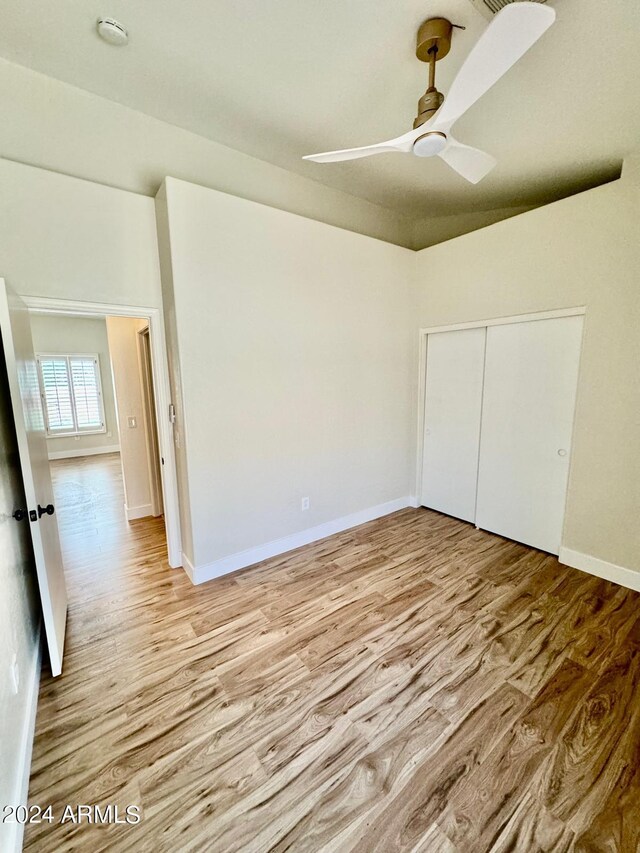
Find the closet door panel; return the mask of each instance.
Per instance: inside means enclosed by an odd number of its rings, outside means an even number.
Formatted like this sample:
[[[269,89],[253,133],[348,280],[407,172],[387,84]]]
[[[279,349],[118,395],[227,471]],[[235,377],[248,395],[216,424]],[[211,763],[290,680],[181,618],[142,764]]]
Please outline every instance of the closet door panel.
[[[481,328],[430,334],[427,341],[427,359],[421,504],[467,521],[474,521],[475,513],[485,339],[486,330]]]
[[[583,317],[578,316],[490,327],[487,332],[478,483],[476,523],[479,527],[555,554],[559,552],[564,514],[582,332]]]

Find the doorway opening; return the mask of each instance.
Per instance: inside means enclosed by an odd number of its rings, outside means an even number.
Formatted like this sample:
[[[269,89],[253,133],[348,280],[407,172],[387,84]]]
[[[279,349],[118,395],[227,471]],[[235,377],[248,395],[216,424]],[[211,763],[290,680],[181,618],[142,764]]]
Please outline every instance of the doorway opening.
[[[27,298],[47,426],[47,447],[55,489],[67,492],[61,499],[59,517],[64,548],[65,504],[78,539],[84,506],[88,512],[86,548],[91,549],[91,531],[100,513],[101,500],[108,518],[107,507],[122,514],[113,522],[131,524],[145,518],[163,521],[169,566],[178,567],[182,565],[172,428],[169,418],[169,390],[163,329],[159,310],[85,303],[73,304],[56,300]],[[74,481],[77,489],[87,488],[84,496],[72,493]]]
[[[69,571],[89,568],[87,563],[95,553],[125,543],[129,537],[128,526],[164,516],[162,467],[165,461],[160,451],[149,319],[123,316],[70,314],[31,308],[30,316],[57,516],[64,561]],[[157,540],[161,530],[156,524],[153,531]]]

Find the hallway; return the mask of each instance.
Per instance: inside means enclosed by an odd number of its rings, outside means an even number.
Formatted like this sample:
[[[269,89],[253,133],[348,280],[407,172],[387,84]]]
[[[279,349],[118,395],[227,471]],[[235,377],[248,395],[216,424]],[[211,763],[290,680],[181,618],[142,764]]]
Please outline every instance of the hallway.
[[[121,560],[122,554],[137,555],[148,551],[154,559],[167,559],[163,517],[147,518],[127,523],[123,510],[124,495],[120,457],[117,453],[99,455],[51,461],[50,465],[56,502],[56,511],[70,600],[69,613],[72,618],[76,605],[81,603],[84,614],[89,602],[112,588],[115,582],[126,583],[131,582],[131,565]]]

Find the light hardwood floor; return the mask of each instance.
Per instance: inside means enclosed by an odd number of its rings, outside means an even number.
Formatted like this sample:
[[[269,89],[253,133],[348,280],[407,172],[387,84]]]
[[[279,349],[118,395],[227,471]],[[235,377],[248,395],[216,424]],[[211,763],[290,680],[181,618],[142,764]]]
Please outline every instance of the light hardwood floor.
[[[124,521],[117,457],[59,462],[54,469],[57,504],[70,591],[69,632],[63,678],[42,680],[29,802],[53,805],[57,815],[66,803],[140,805],[144,816],[138,826],[29,826],[25,849],[43,851],[382,851],[478,852],[485,851],[640,851],[640,611],[638,594],[559,565],[557,559],[427,510],[407,510],[196,588],[181,571],[167,568],[162,520]]]

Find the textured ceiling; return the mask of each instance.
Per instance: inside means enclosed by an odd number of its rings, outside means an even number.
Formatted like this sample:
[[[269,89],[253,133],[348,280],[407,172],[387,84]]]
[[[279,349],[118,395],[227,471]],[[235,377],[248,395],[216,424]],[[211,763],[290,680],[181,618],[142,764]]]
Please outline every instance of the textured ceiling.
[[[187,0],[132,4],[127,0],[68,0],[53,7],[49,0],[1,0],[0,56],[344,191],[418,219],[541,204],[617,177],[622,158],[640,146],[640,92],[634,83],[640,68],[636,43],[640,27],[640,3],[625,0],[556,0],[557,22],[532,50],[456,125],[456,138],[496,155],[499,166],[478,186],[469,185],[440,161],[391,154],[344,164],[322,165],[300,161],[303,154],[376,142],[409,130],[426,81],[426,68],[414,58],[414,34],[422,19],[441,14],[468,29],[455,31],[452,52],[438,66],[438,87],[445,92],[456,71],[486,23],[467,0],[324,0],[320,4],[293,0],[233,0]],[[116,49],[100,41],[95,32],[96,17],[107,14],[119,19],[130,30],[130,45]]]

